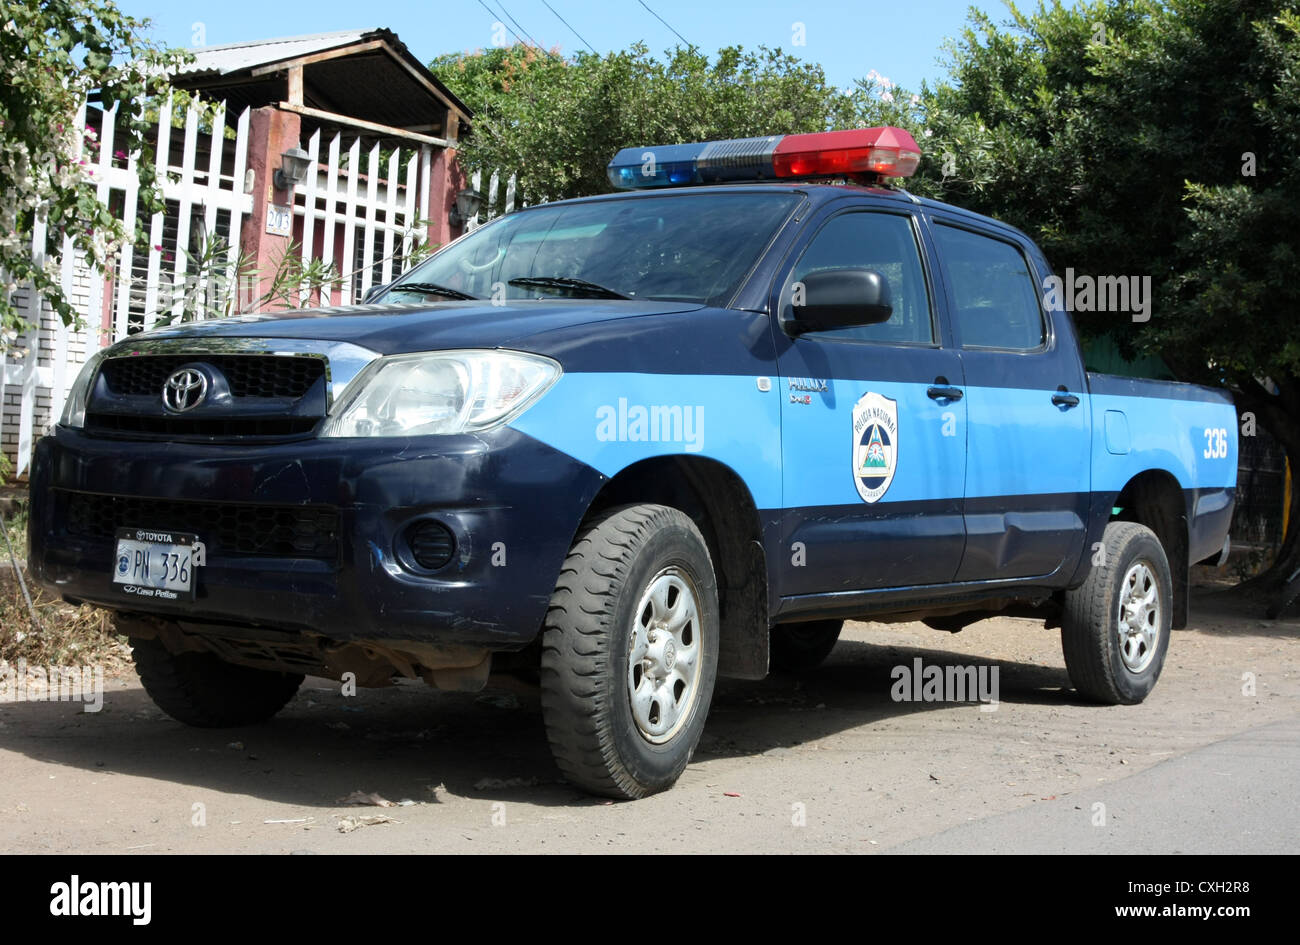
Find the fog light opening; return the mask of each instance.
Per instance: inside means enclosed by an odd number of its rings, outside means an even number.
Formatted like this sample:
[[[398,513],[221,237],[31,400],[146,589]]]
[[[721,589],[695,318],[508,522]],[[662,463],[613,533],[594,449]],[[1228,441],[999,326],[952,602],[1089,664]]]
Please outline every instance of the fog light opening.
[[[454,555],[456,545],[454,535],[443,523],[430,520],[413,523],[407,530],[406,539],[413,561],[421,568],[432,571],[441,569],[449,563]]]

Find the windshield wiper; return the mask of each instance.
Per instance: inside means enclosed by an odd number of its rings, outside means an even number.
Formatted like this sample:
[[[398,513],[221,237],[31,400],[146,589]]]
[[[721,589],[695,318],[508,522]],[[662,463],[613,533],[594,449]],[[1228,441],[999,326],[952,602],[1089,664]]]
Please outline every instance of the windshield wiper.
[[[457,300],[479,300],[476,296],[454,289],[433,283],[414,281],[413,282],[399,283],[390,287],[389,291],[407,291],[438,295]]]
[[[532,277],[520,277],[509,280],[508,284],[512,286],[530,287],[555,288],[580,291],[596,297],[626,300],[630,297],[607,287],[580,278],[531,276]]]

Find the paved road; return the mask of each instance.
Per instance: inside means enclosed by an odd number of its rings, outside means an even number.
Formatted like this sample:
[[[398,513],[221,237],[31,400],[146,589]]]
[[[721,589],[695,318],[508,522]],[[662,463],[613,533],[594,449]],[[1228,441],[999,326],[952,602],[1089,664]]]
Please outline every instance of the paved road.
[[[1300,715],[1280,722],[1254,728],[1133,775],[1093,792],[1095,800],[1075,798],[1075,804],[1036,805],[989,817],[927,837],[895,846],[887,852],[913,854],[955,853],[1220,854],[1294,854],[1300,851],[1300,809],[1296,802],[1300,784]]]

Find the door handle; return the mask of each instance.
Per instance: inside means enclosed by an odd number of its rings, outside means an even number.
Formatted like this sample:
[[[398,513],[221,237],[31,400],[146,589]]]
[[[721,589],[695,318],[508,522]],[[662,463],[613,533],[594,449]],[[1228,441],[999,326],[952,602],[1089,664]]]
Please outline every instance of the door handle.
[[[1057,406],[1069,409],[1079,405],[1080,399],[1078,396],[1071,394],[1063,387],[1052,395],[1052,403]]]
[[[961,400],[963,396],[963,392],[960,388],[949,386],[930,386],[927,391],[927,395],[932,399],[939,401],[957,401]]]

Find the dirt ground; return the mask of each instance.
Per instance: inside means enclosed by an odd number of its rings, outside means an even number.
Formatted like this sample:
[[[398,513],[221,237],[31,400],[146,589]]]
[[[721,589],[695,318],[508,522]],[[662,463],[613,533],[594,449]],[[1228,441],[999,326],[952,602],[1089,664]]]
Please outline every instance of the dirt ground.
[[[1105,708],[1081,703],[1069,687],[1057,634],[1027,620],[993,618],[954,636],[918,625],[850,624],[825,666],[804,677],[720,683],[701,749],[675,789],[643,801],[618,804],[584,796],[561,781],[547,750],[536,689],[509,678],[494,679],[482,694],[444,694],[414,683],[343,698],[336,683],[310,678],[287,709],[269,725],[222,731],[188,729],[161,714],[130,673],[107,681],[103,711],[86,714],[77,703],[0,703],[0,850],[7,853],[71,852],[152,853],[549,852],[877,852],[975,820],[1034,804],[1068,805],[1086,817],[1093,792],[1160,762],[1254,727],[1300,714],[1300,620],[1265,621],[1260,607],[1201,590],[1194,601],[1191,628],[1175,633],[1161,681],[1145,705]],[[926,664],[998,666],[1001,698],[994,712],[972,704],[894,702],[891,670],[918,657]],[[351,806],[342,801],[358,792],[399,806]]]

